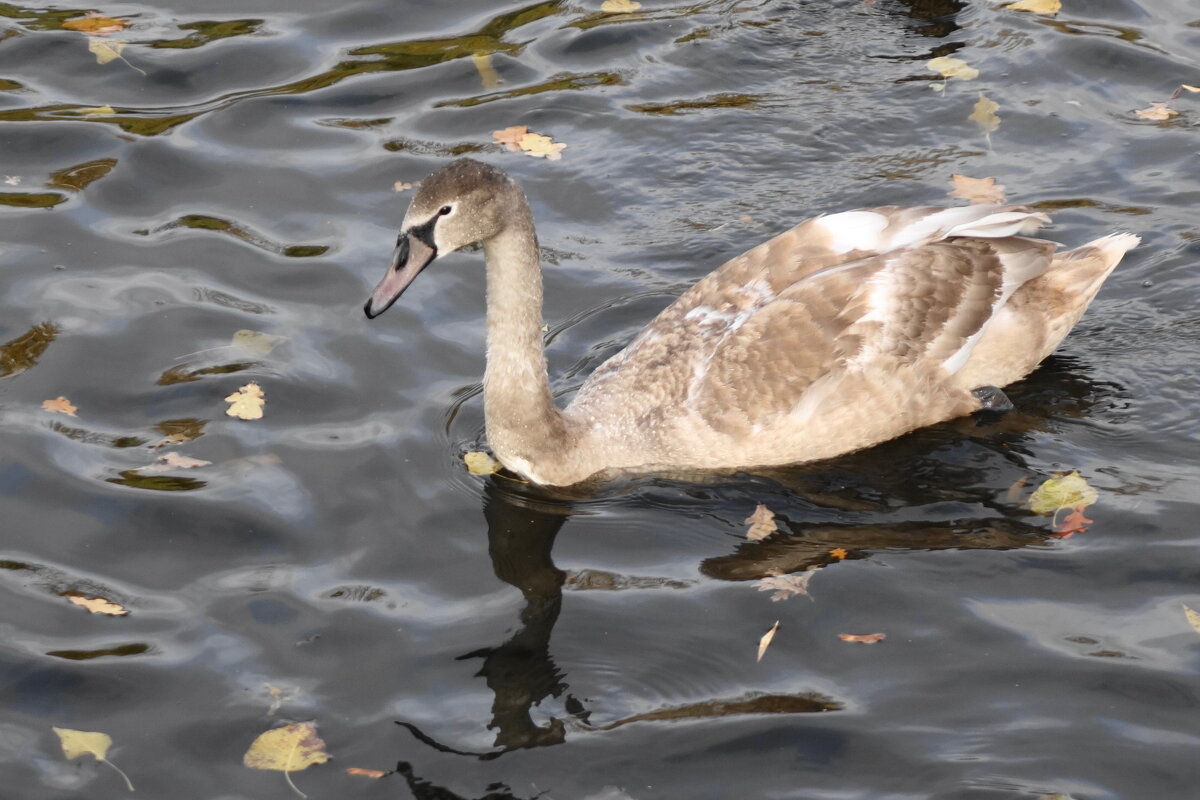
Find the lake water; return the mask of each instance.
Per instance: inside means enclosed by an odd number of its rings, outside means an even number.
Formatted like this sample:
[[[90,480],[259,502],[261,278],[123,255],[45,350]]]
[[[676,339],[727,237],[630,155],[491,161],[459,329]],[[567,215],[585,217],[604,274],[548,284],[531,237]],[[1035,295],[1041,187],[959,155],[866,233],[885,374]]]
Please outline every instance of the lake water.
[[[310,798],[977,800],[1061,795],[1079,800],[1190,798],[1200,780],[1200,640],[1182,606],[1200,607],[1198,448],[1200,97],[1176,88],[1200,82],[1200,3],[1067,0],[1053,17],[949,0],[702,2],[606,14],[595,0],[574,4],[178,0],[97,8],[124,28],[100,36],[62,27],[87,9],[0,5],[0,436],[0,793],[25,800],[129,797],[120,775],[88,756],[67,760],[51,727],[104,732],[141,798],[293,798],[282,773],[245,768],[242,755],[261,732],[312,720],[334,760],[289,776]],[[526,186],[543,241],[550,371],[556,390],[567,394],[686,286],[731,256],[813,214],[871,205],[948,203],[951,173],[997,178],[1013,200],[1057,213],[1049,236],[1072,246],[1118,229],[1143,236],[1060,351],[1009,393],[1017,408],[999,421],[958,420],[828,464],[702,483],[639,479],[575,497],[466,473],[461,455],[482,445],[483,271],[479,253],[455,254],[428,271],[386,316],[368,323],[360,307],[386,264],[411,192],[396,191],[464,152],[505,168]],[[1086,530],[1067,537],[1026,504],[1034,486],[1074,469],[1099,493]],[[491,131],[518,124],[568,145],[557,162],[493,146]],[[264,418],[228,418],[224,398],[252,380],[266,393]],[[745,520],[760,502],[777,514],[778,534],[748,543]],[[809,594],[773,601],[762,580],[807,573]],[[980,74],[942,81],[926,63],[941,55],[960,59]],[[75,602],[101,597],[127,615],[92,614]],[[212,464],[190,468],[157,463],[169,451]],[[1177,116],[1155,121],[1134,113],[1166,101]],[[760,663],[758,640],[777,620],[781,627]],[[842,642],[841,634],[887,634],[878,644]],[[396,771],[379,779],[346,774],[347,767]],[[63,395],[76,417],[41,408]]]

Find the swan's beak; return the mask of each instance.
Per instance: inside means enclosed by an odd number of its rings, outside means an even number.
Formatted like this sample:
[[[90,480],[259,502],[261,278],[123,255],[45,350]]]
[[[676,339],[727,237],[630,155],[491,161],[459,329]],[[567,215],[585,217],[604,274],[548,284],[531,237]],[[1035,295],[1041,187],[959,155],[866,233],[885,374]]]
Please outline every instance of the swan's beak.
[[[367,317],[372,319],[383,313],[393,304],[416,277],[437,255],[437,250],[421,239],[425,237],[411,235],[411,232],[403,232],[399,238],[389,267],[385,275],[374,290],[364,306],[364,311]]]

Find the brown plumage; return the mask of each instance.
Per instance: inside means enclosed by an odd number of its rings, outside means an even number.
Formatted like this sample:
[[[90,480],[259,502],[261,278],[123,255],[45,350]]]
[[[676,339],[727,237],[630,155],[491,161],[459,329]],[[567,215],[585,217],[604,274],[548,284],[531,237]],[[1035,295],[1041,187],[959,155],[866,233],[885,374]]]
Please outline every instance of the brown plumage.
[[[1058,255],[1052,242],[1021,237],[1049,219],[1024,207],[878,208],[810,219],[728,262],[702,279],[654,319],[626,348],[596,369],[564,411],[553,406],[541,337],[541,275],[532,216],[519,186],[500,170],[465,158],[449,164],[422,182],[405,218],[392,265],[365,307],[370,318],[382,314],[425,266],[439,255],[482,241],[488,270],[488,363],[485,375],[485,414],[490,444],[505,466],[540,484],[568,485],[602,473],[754,468],[810,461],[867,447],[924,426],[977,411],[982,404],[974,389],[1003,386],[1025,376],[1066,336],[1125,252],[1139,242],[1136,236],[1118,233]]]

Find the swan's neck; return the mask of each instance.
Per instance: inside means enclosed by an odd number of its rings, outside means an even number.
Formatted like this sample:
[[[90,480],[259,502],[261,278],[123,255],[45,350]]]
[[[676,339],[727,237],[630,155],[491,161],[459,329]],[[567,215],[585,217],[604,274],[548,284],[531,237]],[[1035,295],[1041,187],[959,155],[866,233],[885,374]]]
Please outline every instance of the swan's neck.
[[[543,346],[542,319],[542,281],[537,240],[528,206],[521,202],[505,231],[484,243],[487,272],[487,363],[484,380],[485,419],[489,441],[498,458],[513,470],[536,476],[539,465],[559,461],[567,447],[566,425],[552,398]]]

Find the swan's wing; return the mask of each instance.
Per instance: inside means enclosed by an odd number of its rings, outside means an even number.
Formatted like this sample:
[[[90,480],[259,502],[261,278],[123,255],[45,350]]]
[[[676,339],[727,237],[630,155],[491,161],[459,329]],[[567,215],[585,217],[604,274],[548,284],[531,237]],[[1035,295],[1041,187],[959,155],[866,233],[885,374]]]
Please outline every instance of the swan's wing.
[[[1022,284],[1047,270],[1055,245],[1049,242],[1012,237],[1003,239],[953,238],[879,254],[808,274],[735,324],[727,326],[720,340],[694,371],[687,403],[716,430],[733,430],[768,422],[799,409],[806,393],[818,380],[870,369],[886,381],[888,374],[910,379],[904,368],[952,373],[961,368],[992,316]]]

